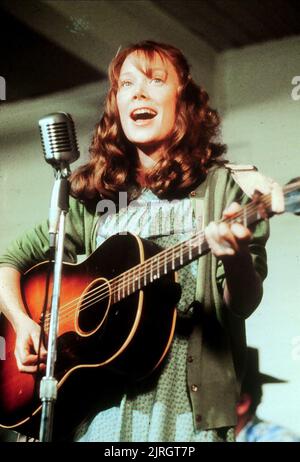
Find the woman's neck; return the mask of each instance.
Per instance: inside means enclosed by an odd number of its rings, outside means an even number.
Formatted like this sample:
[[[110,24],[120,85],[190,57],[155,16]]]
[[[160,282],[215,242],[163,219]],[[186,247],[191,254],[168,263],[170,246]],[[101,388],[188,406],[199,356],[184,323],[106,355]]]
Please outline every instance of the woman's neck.
[[[137,151],[142,168],[143,167],[146,169],[153,168],[159,159],[161,155],[161,150],[156,150],[152,152],[147,152],[147,150],[146,149],[142,149],[137,147]]]
[[[140,164],[141,166],[138,173],[138,180],[140,184],[142,187],[146,187],[146,175],[147,171],[151,170],[156,164],[160,156],[160,155],[157,151],[154,153],[150,154],[146,154],[143,149],[137,148],[137,152],[139,157]]]
[[[139,149],[138,148],[138,152],[140,163],[143,169],[150,169],[154,167],[158,160],[155,155],[153,156],[148,155]]]

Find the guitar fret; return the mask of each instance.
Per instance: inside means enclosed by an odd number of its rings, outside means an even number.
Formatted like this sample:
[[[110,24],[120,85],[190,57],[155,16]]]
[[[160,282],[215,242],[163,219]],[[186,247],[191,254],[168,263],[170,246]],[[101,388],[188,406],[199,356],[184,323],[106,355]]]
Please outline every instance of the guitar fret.
[[[164,260],[164,273],[167,274],[167,257],[168,253],[166,252],[165,251]]]
[[[189,260],[193,259],[192,258],[192,244],[190,240],[188,244],[189,248]]]
[[[117,283],[117,291],[118,303],[120,300],[120,284]]]
[[[125,298],[125,275],[123,275],[122,280],[122,284],[123,298]]]
[[[158,256],[157,259],[157,265],[156,274],[157,278],[160,278],[160,268],[159,264],[160,262]]]
[[[153,257],[151,263],[151,282],[153,282],[153,280],[157,279],[157,274],[155,272],[155,266],[154,266],[157,260],[157,258],[155,257]]]
[[[181,243],[180,248],[180,263],[182,266],[183,262],[183,246]]]
[[[127,273],[127,296],[130,295],[130,279],[129,277],[130,273]]]
[[[125,298],[126,294],[126,274],[124,274],[123,279],[123,287],[122,285],[123,293],[123,298]]]
[[[174,253],[175,251],[173,247],[172,252],[172,270],[176,269],[175,268]]]

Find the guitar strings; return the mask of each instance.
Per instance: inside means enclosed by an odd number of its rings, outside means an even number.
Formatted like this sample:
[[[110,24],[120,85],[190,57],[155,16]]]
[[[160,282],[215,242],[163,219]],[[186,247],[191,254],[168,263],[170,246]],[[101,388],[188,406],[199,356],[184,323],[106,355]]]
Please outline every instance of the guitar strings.
[[[201,231],[188,240],[180,243],[170,249],[166,249],[158,254],[159,256],[155,255],[144,262],[139,264],[123,273],[110,281],[109,282],[109,287],[114,289],[107,289],[107,284],[104,284],[91,290],[88,294],[80,308],[79,311],[82,311],[93,305],[96,301],[98,302],[106,298],[108,294],[114,295],[118,292],[119,294],[123,292],[123,297],[126,290],[128,295],[128,289],[130,285],[134,287],[135,291],[140,289],[135,289],[136,280],[129,281],[132,273],[134,276],[139,266],[143,271],[139,270],[139,278],[145,277],[153,271],[153,262],[155,259],[155,266],[162,262],[166,265],[174,259],[174,254],[177,254],[179,248],[183,249],[180,254],[183,257],[189,252],[193,242],[195,242],[195,247],[201,245],[205,242],[205,236],[203,231]],[[82,295],[61,306],[60,312],[60,321],[71,315],[76,308],[77,304],[76,302],[82,298]],[[243,216],[245,211],[248,212],[248,217],[253,211],[257,211],[257,207],[256,203],[251,203],[242,210],[230,218],[225,219],[218,221],[221,222],[234,223],[239,218]],[[270,195],[266,195],[264,203],[268,206],[270,205]],[[169,252],[170,254],[170,258],[166,260],[165,255]],[[122,278],[122,284],[118,285],[117,281]],[[295,187],[295,183],[293,186],[289,185],[291,189]],[[48,327],[48,322],[46,321],[45,326]],[[50,318],[50,314],[45,317]],[[202,242],[198,241],[202,238]],[[148,271],[150,265],[150,272]]]

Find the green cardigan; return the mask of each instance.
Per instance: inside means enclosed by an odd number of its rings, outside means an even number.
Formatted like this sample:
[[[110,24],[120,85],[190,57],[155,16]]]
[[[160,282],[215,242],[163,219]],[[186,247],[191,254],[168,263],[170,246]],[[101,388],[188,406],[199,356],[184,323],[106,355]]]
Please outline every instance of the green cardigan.
[[[197,311],[198,317],[189,341],[189,350],[187,358],[187,381],[193,412],[195,429],[206,429],[233,426],[236,422],[235,408],[239,393],[246,345],[244,319],[250,314],[244,312],[241,305],[239,313],[233,313],[223,305],[222,290],[225,276],[222,263],[210,253],[199,259],[197,288],[195,298],[199,302]],[[222,166],[216,165],[210,169],[206,179],[191,195],[197,217],[197,198],[204,199],[204,224],[220,219],[224,208],[234,201],[244,204],[250,200],[232,178],[229,170]],[[70,208],[66,221],[66,227],[64,261],[76,263],[78,255],[88,255],[95,250],[97,225],[99,217],[96,212],[96,204],[89,207],[70,197]],[[44,222],[15,240],[0,259],[0,266],[8,266],[16,268],[22,273],[35,264],[46,259],[49,250],[48,221]],[[255,267],[263,280],[267,274],[265,244],[268,237],[268,222],[262,221],[255,227],[250,245],[250,250]]]
[[[187,380],[193,409],[194,423],[195,428],[200,429],[218,428],[236,425],[236,404],[240,394],[241,382],[244,371],[246,350],[245,319],[249,314],[241,305],[239,311],[234,313],[225,306],[223,300],[223,291],[225,276],[222,262],[210,253],[199,259],[196,298],[199,302],[199,320],[190,336],[187,367]],[[222,216],[223,210],[234,201],[244,206],[250,199],[244,193],[232,177],[230,169],[216,165],[210,171],[206,179],[197,189],[193,198],[195,213],[197,217],[197,198],[204,199],[204,227],[213,220],[218,221]],[[269,235],[269,226],[267,221],[262,221],[255,226],[249,247],[255,269],[264,281],[267,274],[267,269],[265,245]]]

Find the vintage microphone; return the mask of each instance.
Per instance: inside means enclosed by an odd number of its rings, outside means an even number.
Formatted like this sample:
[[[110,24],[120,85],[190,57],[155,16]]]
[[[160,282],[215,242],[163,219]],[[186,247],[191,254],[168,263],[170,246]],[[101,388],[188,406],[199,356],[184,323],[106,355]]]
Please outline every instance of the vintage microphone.
[[[79,153],[74,123],[70,114],[63,112],[59,112],[45,116],[41,119],[39,121],[41,140],[43,148],[45,160],[55,168],[61,169],[78,159],[80,154]]]
[[[40,134],[44,155],[46,162],[53,166],[55,174],[55,181],[52,194],[49,215],[49,232],[50,248],[55,248],[55,244],[58,227],[60,212],[63,210],[68,210],[68,197],[69,183],[67,179],[70,173],[69,164],[73,162],[79,158],[79,153],[74,123],[70,114],[62,112],[57,112],[46,116],[39,120]]]
[[[65,230],[65,220],[69,207],[69,183],[68,178],[70,174],[70,169],[69,164],[78,159],[79,153],[76,137],[74,123],[71,116],[67,113],[63,112],[58,112],[46,116],[39,120],[40,133],[45,159],[48,163],[52,165],[55,173],[55,180],[52,193],[49,214],[49,229],[50,263],[54,256],[53,287],[51,306],[50,326],[48,337],[46,372],[40,384],[40,396],[42,403],[42,410],[39,439],[42,442],[48,442],[52,440],[53,427],[54,407],[57,395],[57,381],[54,376],[54,373],[57,351],[58,313],[60,293]],[[40,335],[43,335],[43,327]]]

